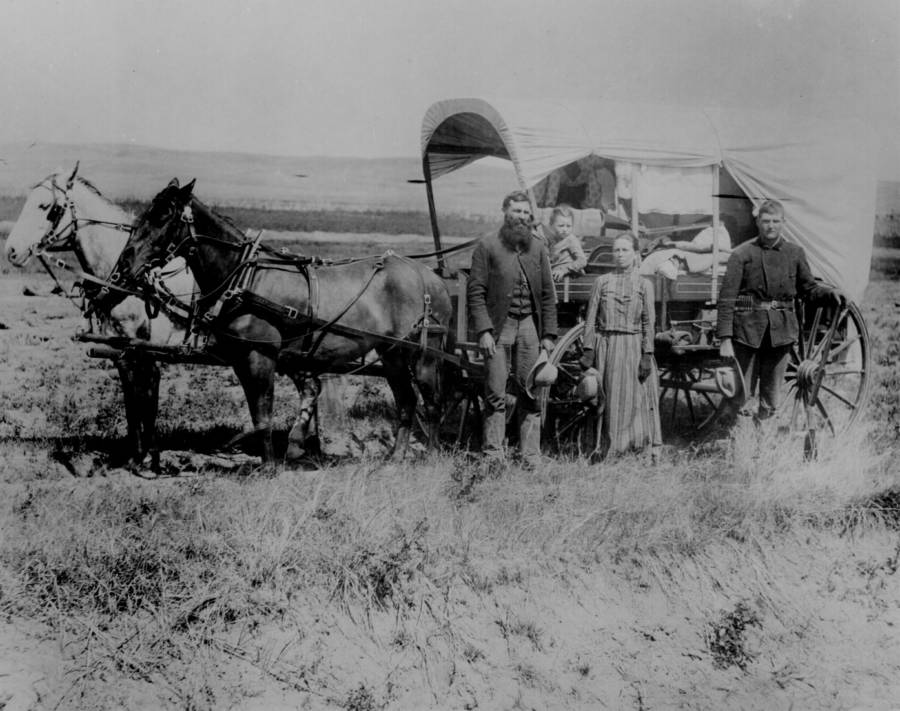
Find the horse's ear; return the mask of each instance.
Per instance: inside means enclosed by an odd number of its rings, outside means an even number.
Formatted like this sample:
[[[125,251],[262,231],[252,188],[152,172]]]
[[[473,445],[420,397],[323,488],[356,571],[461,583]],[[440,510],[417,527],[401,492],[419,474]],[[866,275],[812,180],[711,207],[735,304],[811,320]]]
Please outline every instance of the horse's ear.
[[[74,184],[75,178],[79,169],[80,161],[76,161],[75,166],[71,174],[67,180],[66,188],[67,190],[72,188]]]
[[[167,186],[167,187],[172,188],[176,188],[181,187],[177,178],[173,178]]]
[[[192,179],[189,183],[184,186],[180,191],[180,197],[183,202],[187,203],[192,197],[192,193],[194,185],[195,185],[196,179]]]

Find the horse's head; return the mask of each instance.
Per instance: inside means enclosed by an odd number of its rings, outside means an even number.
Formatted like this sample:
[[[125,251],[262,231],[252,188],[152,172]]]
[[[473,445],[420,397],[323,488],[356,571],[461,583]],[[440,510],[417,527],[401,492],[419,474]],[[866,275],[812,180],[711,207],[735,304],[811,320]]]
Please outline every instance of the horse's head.
[[[52,174],[33,187],[27,198],[22,210],[6,241],[6,255],[11,264],[22,268],[35,253],[44,250],[59,250],[68,249],[70,241],[75,235],[77,225],[72,201],[69,194],[74,185],[79,166],[77,162],[74,169],[69,176],[60,172]]]
[[[149,270],[167,263],[175,256],[183,255],[193,241],[191,203],[194,180],[182,187],[174,178],[163,190],[154,197],[149,206],[135,221],[131,234],[112,272],[111,281],[127,288],[146,288],[145,275]]]

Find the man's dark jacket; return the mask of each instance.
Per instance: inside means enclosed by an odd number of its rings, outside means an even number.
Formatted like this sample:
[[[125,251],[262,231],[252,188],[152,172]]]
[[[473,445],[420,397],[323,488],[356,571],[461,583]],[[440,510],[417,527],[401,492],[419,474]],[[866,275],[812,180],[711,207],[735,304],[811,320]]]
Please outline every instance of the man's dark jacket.
[[[509,311],[514,289],[519,279],[520,264],[529,285],[537,332],[541,337],[556,338],[557,332],[556,294],[551,272],[547,247],[539,238],[531,237],[527,250],[518,253],[502,242],[498,234],[483,237],[476,246],[472,258],[471,270],[467,286],[467,298],[473,328],[477,334],[492,330],[495,337],[499,337],[502,326]]]
[[[830,292],[828,287],[815,281],[802,248],[786,241],[782,236],[773,246],[763,247],[758,238],[742,244],[733,251],[729,259],[718,302],[717,334],[719,338],[730,338],[751,348],[759,348],[768,328],[772,346],[788,345],[796,341],[799,335],[799,325],[795,312],[789,305],[798,294],[805,299],[818,300]],[[774,300],[783,303],[786,307],[771,309],[764,306]]]

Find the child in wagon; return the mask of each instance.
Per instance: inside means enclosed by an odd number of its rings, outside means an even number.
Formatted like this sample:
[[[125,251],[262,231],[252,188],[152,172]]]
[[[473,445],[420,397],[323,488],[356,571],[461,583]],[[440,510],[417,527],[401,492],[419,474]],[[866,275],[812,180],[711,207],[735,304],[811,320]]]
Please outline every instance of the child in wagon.
[[[546,231],[550,253],[551,272],[554,281],[561,281],[566,275],[582,273],[587,261],[580,239],[573,231],[574,223],[574,211],[569,205],[561,204],[553,208],[549,222],[549,226]]]

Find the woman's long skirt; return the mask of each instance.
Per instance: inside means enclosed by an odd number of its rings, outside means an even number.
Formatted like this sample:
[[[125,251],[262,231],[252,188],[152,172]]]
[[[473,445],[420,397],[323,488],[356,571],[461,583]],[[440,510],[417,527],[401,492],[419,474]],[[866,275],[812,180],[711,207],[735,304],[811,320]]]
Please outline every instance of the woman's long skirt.
[[[661,428],[658,408],[659,398],[658,375],[654,360],[652,372],[643,384],[638,381],[639,364],[642,355],[640,334],[612,333],[598,334],[595,350],[599,389],[599,406],[602,410],[598,418],[597,446],[601,455],[639,451],[649,446],[655,447],[661,445]]]

